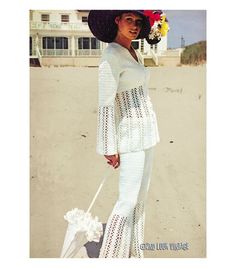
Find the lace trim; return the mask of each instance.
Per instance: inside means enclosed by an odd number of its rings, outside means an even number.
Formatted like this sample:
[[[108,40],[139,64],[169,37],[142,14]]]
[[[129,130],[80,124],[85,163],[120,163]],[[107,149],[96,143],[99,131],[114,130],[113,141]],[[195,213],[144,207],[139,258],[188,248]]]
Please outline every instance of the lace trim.
[[[143,252],[140,248],[140,245],[144,243],[144,227],[145,219],[144,202],[142,201],[138,203],[137,204],[134,210],[133,217],[133,223],[132,236],[131,251],[131,255],[137,258],[144,258],[144,256]]]
[[[103,239],[102,248],[101,247],[99,258],[129,258],[133,256],[137,258],[144,258],[144,255],[142,249],[140,249],[140,244],[144,243],[144,224],[145,220],[144,201],[139,201],[135,207],[133,212],[130,217],[126,217],[116,214],[112,215],[108,221]]]
[[[98,136],[97,138],[100,142],[99,146],[101,146],[101,149],[104,153],[104,155],[108,155],[115,154],[117,150],[116,134],[115,123],[115,117],[114,106],[101,106],[103,107],[99,107],[98,114]]]
[[[102,249],[101,247],[99,258],[125,258],[127,254],[126,250],[120,246],[123,244],[123,240],[127,239],[126,235],[127,231],[127,217],[122,216],[115,214],[108,221],[106,229],[103,240]],[[128,239],[125,244],[129,243]]]

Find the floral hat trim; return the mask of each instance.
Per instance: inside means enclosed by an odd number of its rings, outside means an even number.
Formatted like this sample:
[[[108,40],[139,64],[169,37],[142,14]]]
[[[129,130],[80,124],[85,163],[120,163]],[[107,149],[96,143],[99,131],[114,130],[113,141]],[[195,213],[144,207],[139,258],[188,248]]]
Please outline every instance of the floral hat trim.
[[[144,15],[149,18],[149,20],[151,28],[149,35],[146,38],[147,42],[150,44],[155,44],[160,42],[162,37],[166,36],[169,30],[169,25],[166,16],[167,15],[160,10],[144,10]]]

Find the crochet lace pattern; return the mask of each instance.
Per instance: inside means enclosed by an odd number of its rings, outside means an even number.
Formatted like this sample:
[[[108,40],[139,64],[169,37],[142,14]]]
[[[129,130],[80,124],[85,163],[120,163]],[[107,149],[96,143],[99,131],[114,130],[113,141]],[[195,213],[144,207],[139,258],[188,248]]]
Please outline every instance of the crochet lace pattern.
[[[143,252],[140,248],[140,244],[144,243],[144,227],[145,219],[144,202],[142,201],[138,203],[137,204],[134,210],[133,219],[132,239],[131,250],[131,255],[136,257],[137,258],[144,258]]]
[[[101,155],[111,155],[120,152],[124,152],[135,151],[151,147],[155,145],[158,139],[158,132],[155,112],[153,111],[150,99],[145,93],[143,86],[139,86],[139,87],[124,91],[118,92],[116,94],[114,105],[106,106],[100,106],[98,110],[97,144],[97,148]]]
[[[109,217],[103,239],[103,243],[101,248],[99,258],[128,258],[133,257],[140,258],[144,258],[143,252],[140,248],[140,244],[144,242],[144,202],[138,202],[134,209],[129,215],[125,216],[114,213]]]

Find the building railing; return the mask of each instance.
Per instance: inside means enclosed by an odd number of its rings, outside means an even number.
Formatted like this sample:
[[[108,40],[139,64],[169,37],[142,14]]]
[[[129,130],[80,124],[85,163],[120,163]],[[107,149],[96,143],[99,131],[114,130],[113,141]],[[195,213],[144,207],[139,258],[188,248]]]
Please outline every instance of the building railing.
[[[42,56],[70,56],[72,55],[72,51],[69,49],[41,49],[42,53]]]
[[[38,52],[36,49],[32,49],[32,52],[30,56],[41,56],[39,57],[46,56],[73,56],[72,50],[70,49],[38,49]],[[75,50],[74,52],[74,56],[101,56],[102,52],[102,50],[100,49],[85,49],[81,50]]]
[[[30,23],[30,30],[64,30],[75,31],[82,30],[89,31],[89,28],[87,23],[81,23],[83,22],[75,23],[70,23],[46,22],[41,22],[33,21],[31,22]]]
[[[101,49],[75,49],[74,52],[70,49],[39,49],[37,46],[36,48],[31,50],[30,56],[33,57],[37,57],[41,60],[42,57],[47,56],[65,56],[74,57],[72,56],[79,57],[93,57],[91,56],[100,57],[102,54],[103,50]],[[161,57],[180,57],[181,52],[180,50],[176,50],[158,51],[158,53],[154,53],[156,52],[152,50],[150,50],[150,55],[157,66],[158,64],[158,58]],[[148,57],[142,53],[138,50],[136,50],[136,51],[143,64],[144,62],[144,58]]]
[[[42,55],[40,51],[38,46],[36,46],[36,54],[38,58],[40,65],[41,67],[42,65]]]
[[[141,60],[142,64],[144,64],[144,59],[143,55],[138,48],[137,50],[135,50]]]
[[[79,50],[75,50],[75,55],[78,56],[100,56],[102,54],[102,50],[100,49],[83,49]]]
[[[155,52],[155,49],[154,52],[151,48],[150,53],[152,58],[156,65],[158,65],[158,56]]]

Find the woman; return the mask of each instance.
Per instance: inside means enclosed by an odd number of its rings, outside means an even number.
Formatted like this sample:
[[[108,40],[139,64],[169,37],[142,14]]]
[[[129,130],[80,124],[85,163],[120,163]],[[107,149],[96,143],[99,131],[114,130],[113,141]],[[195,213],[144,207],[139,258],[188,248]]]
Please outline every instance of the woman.
[[[143,258],[143,253],[140,246],[144,241],[144,220],[145,215],[144,208],[150,181],[153,159],[154,147],[159,141],[159,136],[155,113],[153,110],[147,87],[149,76],[148,70],[144,67],[131,44],[132,40],[148,37],[151,29],[149,18],[145,15],[143,11],[133,10],[94,10],[89,13],[88,21],[90,29],[95,36],[100,40],[109,44],[103,52],[99,66],[99,97],[98,120],[97,143],[97,152],[105,157],[108,161],[107,163],[111,165],[116,169],[120,166],[119,189],[119,197],[108,220],[103,238],[103,243],[100,252],[99,258],[127,258],[132,257]]]

